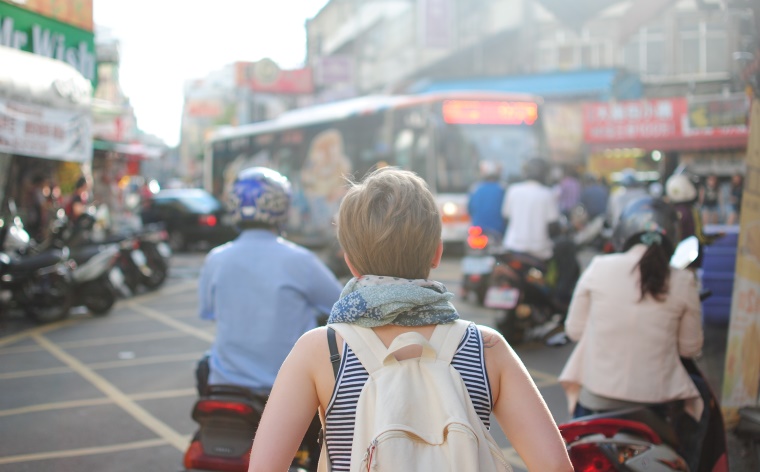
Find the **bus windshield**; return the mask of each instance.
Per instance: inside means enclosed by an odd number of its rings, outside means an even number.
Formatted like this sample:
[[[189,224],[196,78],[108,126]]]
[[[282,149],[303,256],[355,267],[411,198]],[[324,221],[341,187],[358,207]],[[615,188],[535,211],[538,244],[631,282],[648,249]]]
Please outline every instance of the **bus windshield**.
[[[512,176],[519,176],[522,164],[527,159],[537,154],[539,150],[538,134],[532,126],[488,125],[448,125],[443,133],[436,175],[436,190],[441,193],[457,193],[468,192],[473,184],[479,180],[479,161],[492,161],[498,163],[502,170],[502,179],[506,180]]]

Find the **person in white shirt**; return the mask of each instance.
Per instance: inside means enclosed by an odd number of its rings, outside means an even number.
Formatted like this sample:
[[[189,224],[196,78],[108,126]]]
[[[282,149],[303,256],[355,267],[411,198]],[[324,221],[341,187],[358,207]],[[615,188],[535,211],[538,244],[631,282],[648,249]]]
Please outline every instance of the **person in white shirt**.
[[[553,245],[552,238],[559,233],[559,223],[560,215],[557,201],[553,192],[544,182],[549,173],[550,167],[546,160],[539,158],[533,158],[525,162],[523,169],[524,181],[510,185],[507,191],[502,208],[502,214],[508,223],[504,241],[505,250],[527,254],[543,261],[547,261],[553,257]]]

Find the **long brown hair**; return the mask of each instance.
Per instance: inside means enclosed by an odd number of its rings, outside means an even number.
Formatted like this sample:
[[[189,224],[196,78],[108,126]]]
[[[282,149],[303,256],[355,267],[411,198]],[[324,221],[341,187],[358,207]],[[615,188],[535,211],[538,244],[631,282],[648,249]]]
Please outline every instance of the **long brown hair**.
[[[673,248],[667,239],[661,238],[660,242],[654,242],[648,245],[647,249],[633,269],[638,270],[640,275],[640,292],[642,301],[648,295],[658,301],[663,301],[669,292],[670,260],[673,252]],[[640,241],[641,235],[637,238],[631,238],[632,242],[627,249]]]

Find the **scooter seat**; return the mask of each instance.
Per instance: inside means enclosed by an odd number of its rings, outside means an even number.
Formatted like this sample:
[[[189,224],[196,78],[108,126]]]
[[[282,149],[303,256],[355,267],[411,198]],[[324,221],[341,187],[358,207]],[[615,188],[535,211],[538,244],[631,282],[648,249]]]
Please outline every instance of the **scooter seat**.
[[[623,419],[642,423],[650,427],[660,438],[665,443],[672,447],[677,448],[679,444],[679,440],[675,430],[668,422],[646,406],[637,407],[620,410],[612,410],[575,419],[575,421],[609,418]]]
[[[55,265],[63,259],[62,251],[56,249],[54,250],[49,250],[39,254],[26,256],[12,260],[9,270],[12,272],[28,272]]]

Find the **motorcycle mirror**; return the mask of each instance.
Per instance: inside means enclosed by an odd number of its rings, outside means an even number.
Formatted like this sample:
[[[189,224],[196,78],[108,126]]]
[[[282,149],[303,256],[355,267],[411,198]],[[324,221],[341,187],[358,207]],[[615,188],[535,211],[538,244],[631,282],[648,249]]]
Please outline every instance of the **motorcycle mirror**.
[[[678,244],[670,261],[670,265],[675,268],[684,269],[697,259],[699,255],[699,242],[696,236],[689,236],[683,240]]]

